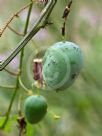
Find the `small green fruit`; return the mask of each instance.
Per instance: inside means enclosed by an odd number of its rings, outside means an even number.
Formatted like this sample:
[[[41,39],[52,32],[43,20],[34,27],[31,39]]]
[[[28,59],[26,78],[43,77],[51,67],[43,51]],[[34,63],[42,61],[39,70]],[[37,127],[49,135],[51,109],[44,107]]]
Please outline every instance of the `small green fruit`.
[[[32,124],[35,124],[42,120],[47,112],[47,102],[45,98],[43,96],[39,95],[31,95],[33,96],[28,96],[30,97],[26,98],[24,105],[24,110],[25,116],[28,122]]]
[[[81,50],[75,43],[69,42],[65,41],[67,42],[60,42],[56,43],[49,48],[46,52],[43,58],[43,64],[42,73],[44,81],[46,85],[47,86],[55,90],[62,90],[67,88],[74,82],[80,71],[83,65],[83,56]]]

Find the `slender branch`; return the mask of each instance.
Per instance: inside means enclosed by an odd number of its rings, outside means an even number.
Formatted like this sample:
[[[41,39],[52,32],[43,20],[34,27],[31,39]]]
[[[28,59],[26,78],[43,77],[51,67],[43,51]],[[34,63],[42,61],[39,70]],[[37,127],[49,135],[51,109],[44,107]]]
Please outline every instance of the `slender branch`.
[[[38,31],[42,28],[44,28],[45,25],[46,27],[46,22],[45,24],[46,20],[47,22],[46,17],[48,17],[49,13],[51,13],[52,10],[57,1],[58,0],[49,0],[49,1],[41,13],[37,21],[34,25],[30,32],[28,32],[25,36],[17,46],[17,47],[13,52],[5,61],[0,63],[0,71],[4,69],[12,60],[26,45]],[[44,19],[45,16],[45,21]]]
[[[20,93],[18,101],[18,107],[17,105],[18,109],[17,107],[18,110],[18,114],[21,115],[21,105],[22,99],[22,95]]]
[[[27,17],[24,31],[24,35],[26,35],[28,28],[30,17],[33,4],[31,2],[29,9]],[[24,47],[21,52],[20,60],[20,64],[19,66],[21,73],[22,71],[23,62],[24,52]],[[18,78],[19,84],[25,89],[27,93],[29,93],[28,89],[25,87],[21,80],[21,76],[20,78],[21,74]],[[23,129],[22,127],[20,128],[19,129],[19,136],[22,136],[23,132],[24,127]],[[25,120],[24,123],[25,124]],[[19,112],[20,112],[20,111],[19,110]],[[24,126],[25,126],[26,125],[24,125]]]
[[[49,1],[41,13],[40,16],[37,21],[34,25],[30,32],[27,34],[26,35],[27,31],[29,22],[30,13],[31,13],[32,4],[30,4],[30,6],[27,18],[25,27],[24,34],[26,34],[22,41],[18,44],[18,46],[10,56],[2,63],[0,63],[0,70],[3,70],[11,61],[25,46],[31,39],[40,29],[45,27],[47,23],[48,16],[49,16],[54,6],[57,1],[58,0],[49,0]],[[11,110],[15,97],[17,93],[17,91],[19,87],[19,79],[21,75],[22,70],[23,58],[23,54],[24,50],[21,52],[20,61],[19,67],[20,73],[21,74],[17,75],[16,83],[16,87],[13,94],[9,105],[8,110],[6,114],[6,117],[1,127],[0,128],[3,129],[7,123],[10,115]],[[45,20],[42,19],[45,17]],[[11,19],[12,21],[12,18]]]
[[[15,30],[10,26],[8,24],[8,28],[14,33],[19,36],[24,36],[24,34],[22,33],[20,33]]]
[[[62,18],[66,19],[68,16],[70,12],[70,9],[72,4],[72,0],[70,0],[66,7],[65,6],[65,10],[64,10]]]
[[[30,16],[32,8],[32,4],[33,5],[31,2],[29,9],[27,17],[24,31],[24,35],[26,35],[29,23]],[[23,60],[24,52],[24,47],[21,52],[21,56],[20,59],[21,57],[20,66],[21,69],[19,70],[22,70],[22,66],[23,62],[22,64]]]
[[[1,129],[3,129],[7,123],[7,121],[8,121],[11,110],[13,103],[14,100],[18,89],[18,81],[17,79],[16,87],[10,102],[8,109],[6,113],[6,117],[1,127],[0,128]]]
[[[9,70],[5,68],[4,70],[8,73],[13,76],[17,76],[19,73],[20,72],[16,73],[13,73],[15,72],[9,71]]]
[[[25,90],[28,94],[32,91],[26,87],[25,86],[21,80],[20,76],[19,78],[19,83],[24,90]]]
[[[16,87],[10,102],[10,105],[9,105],[7,113],[6,112],[6,117],[1,127],[1,129],[3,129],[7,123],[10,115],[11,110],[15,97],[17,93],[17,91],[19,87],[19,80],[21,73],[22,66],[23,60],[23,55],[21,52],[20,61],[19,67],[20,73],[17,77],[16,82]],[[31,3],[28,13],[27,20],[26,18],[26,23],[24,31],[25,34],[27,32],[29,19],[31,11],[32,3]],[[29,13],[29,11],[30,11],[30,12]]]
[[[11,86],[7,85],[8,86],[4,85],[0,85],[1,88],[11,89],[15,89],[15,86]]]
[[[16,16],[17,18],[19,14],[24,10],[30,6],[33,2],[33,1],[24,6],[18,11],[12,15],[9,19],[4,25],[4,26],[1,27],[3,28],[0,28],[0,37],[1,37],[3,33],[11,22]],[[10,26],[9,28],[11,29]]]
[[[62,35],[65,40],[65,33],[66,25],[66,21],[69,15],[71,7],[73,1],[71,0],[70,0],[64,10],[62,18],[64,19],[62,30]]]

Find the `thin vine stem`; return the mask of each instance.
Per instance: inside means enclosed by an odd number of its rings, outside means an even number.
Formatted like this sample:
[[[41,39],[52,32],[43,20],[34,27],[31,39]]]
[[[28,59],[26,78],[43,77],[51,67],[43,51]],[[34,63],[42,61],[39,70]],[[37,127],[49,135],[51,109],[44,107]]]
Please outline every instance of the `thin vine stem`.
[[[15,89],[15,86],[5,85],[0,85],[0,88],[13,89]]]
[[[16,83],[16,87],[10,102],[8,109],[6,113],[6,116],[4,121],[1,127],[0,128],[0,129],[4,129],[8,121],[11,110],[15,97],[17,92],[19,83],[17,79]]]
[[[30,32],[27,33],[28,26],[29,22],[30,14],[31,14],[32,4],[30,5],[27,18],[24,31],[25,35],[24,37],[18,45],[18,46],[10,56],[2,63],[0,63],[0,70],[3,70],[11,61],[25,46],[32,38],[40,29],[45,27],[48,23],[48,17],[50,14],[53,8],[57,1],[58,0],[49,0],[48,4],[46,6],[41,13],[37,21],[34,25]],[[5,119],[1,127],[0,128],[3,129],[4,129],[8,121],[10,114],[11,110],[14,100],[19,88],[19,77],[21,77],[22,69],[23,62],[24,50],[21,53],[20,57],[19,70],[20,72],[18,76],[17,74],[16,83],[16,87],[13,94],[8,108]]]
[[[32,91],[32,90],[27,88],[23,83],[20,77],[19,78],[19,83],[23,89],[28,93],[26,94],[30,94]]]
[[[17,107],[19,115],[21,115],[21,105],[22,99],[22,95],[20,93],[18,101],[18,107],[17,105],[18,109]]]
[[[45,7],[42,11],[38,19],[33,26],[33,28],[28,32],[17,46],[17,47],[5,61],[0,63],[0,71],[2,71],[13,59],[27,44],[32,38],[40,29],[45,27],[48,23],[48,16],[49,16],[57,1],[58,0],[49,0],[49,1]]]
[[[5,68],[4,71],[5,71],[11,75],[14,76],[16,76],[20,73],[15,73]]]
[[[8,110],[6,114],[6,117],[1,127],[1,129],[5,128],[6,125],[8,121],[10,114],[13,103],[19,87],[19,80],[21,73],[22,66],[23,62],[23,52],[21,52],[20,61],[19,67],[20,73],[17,77],[16,82],[16,87],[14,91],[13,95],[11,99],[10,104],[8,108]],[[24,30],[25,35],[26,33],[28,28],[29,20],[31,12],[32,6],[32,2],[29,8],[28,15],[27,14],[26,24]]]
[[[32,4],[33,4],[34,1],[31,1],[31,2],[24,6],[10,17],[8,20],[4,25],[4,27],[3,25],[1,29],[0,27],[0,37],[1,37],[3,33],[6,29],[8,26],[9,28],[9,25],[15,17],[19,17],[18,16],[21,12],[27,8]]]
[[[19,36],[24,36],[24,34],[16,31],[15,29],[8,25],[8,28],[15,34]]]

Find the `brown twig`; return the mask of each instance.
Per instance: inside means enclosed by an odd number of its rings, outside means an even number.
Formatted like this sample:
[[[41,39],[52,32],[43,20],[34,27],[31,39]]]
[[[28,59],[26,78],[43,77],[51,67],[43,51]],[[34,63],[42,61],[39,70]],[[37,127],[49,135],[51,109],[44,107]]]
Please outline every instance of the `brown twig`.
[[[69,1],[71,2],[68,2],[67,6],[66,6],[64,11],[63,14],[62,19],[63,17],[64,21],[62,29],[62,36],[65,36],[65,33],[66,21],[70,12],[70,9],[72,4],[72,0]]]
[[[65,10],[64,10],[62,18],[65,18],[65,20],[68,16],[70,12],[70,9],[72,4],[72,0],[71,0],[65,8]]]
[[[37,2],[39,2],[39,0],[31,0],[31,2],[30,2],[26,5],[21,8],[21,9],[14,13],[2,27],[1,29],[0,27],[0,37],[1,37],[3,33],[6,29],[7,27],[16,34],[20,36],[24,36],[24,34],[21,34],[17,32],[12,28],[9,26],[9,25],[15,17],[20,17],[18,15],[24,10],[29,7],[32,3]],[[42,2],[45,2],[46,5],[48,1],[49,0],[46,0]]]
[[[17,31],[10,26],[8,24],[8,28],[14,33],[19,36],[24,36],[24,34],[22,33],[17,32]]]
[[[20,13],[31,5],[31,3],[35,2],[33,1],[24,6],[18,11],[11,16],[8,20],[2,27],[1,29],[0,27],[0,37],[1,37],[3,33],[12,21],[16,16],[17,18]],[[9,28],[10,28],[10,27],[9,26]]]

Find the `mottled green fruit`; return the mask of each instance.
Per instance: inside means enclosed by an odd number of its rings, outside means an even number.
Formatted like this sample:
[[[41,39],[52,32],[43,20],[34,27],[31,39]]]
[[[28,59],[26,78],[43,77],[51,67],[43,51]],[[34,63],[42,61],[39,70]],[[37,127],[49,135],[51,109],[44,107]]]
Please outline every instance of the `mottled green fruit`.
[[[42,72],[44,81],[47,86],[56,90],[62,90],[67,88],[74,82],[80,71],[83,65],[83,57],[82,53],[80,49],[75,43],[69,42],[65,41],[67,42],[60,42],[56,43],[49,48],[46,52],[43,58],[43,65]]]
[[[25,117],[29,123],[34,124],[35,124],[42,120],[44,117],[47,111],[47,102],[45,98],[43,96],[39,95],[31,95],[33,96],[28,96],[30,97],[26,98],[24,105],[24,109]]]

